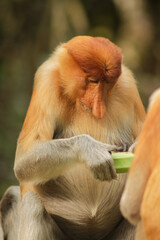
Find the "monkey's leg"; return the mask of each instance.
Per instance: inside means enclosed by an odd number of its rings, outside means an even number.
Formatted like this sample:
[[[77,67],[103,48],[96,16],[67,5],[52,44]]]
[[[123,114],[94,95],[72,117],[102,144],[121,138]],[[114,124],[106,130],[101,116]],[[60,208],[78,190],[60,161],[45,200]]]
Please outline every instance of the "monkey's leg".
[[[18,235],[19,217],[19,212],[20,194],[20,188],[17,186],[13,186],[9,188],[8,188],[3,197],[0,204],[0,209],[1,221],[0,239],[13,240],[13,239],[16,240],[18,239]]]
[[[31,191],[26,193],[23,197],[21,204],[20,213],[20,224],[18,240],[67,240],[67,239],[52,218],[46,211],[40,198],[37,193]]]
[[[135,234],[135,227],[128,222],[127,220],[123,219],[122,219],[118,226],[103,240],[134,240]]]

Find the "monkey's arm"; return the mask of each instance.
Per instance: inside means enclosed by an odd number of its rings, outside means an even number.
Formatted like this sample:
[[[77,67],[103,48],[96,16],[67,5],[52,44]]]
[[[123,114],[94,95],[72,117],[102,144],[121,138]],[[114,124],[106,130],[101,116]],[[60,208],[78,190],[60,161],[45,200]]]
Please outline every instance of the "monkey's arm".
[[[144,126],[140,135],[137,147],[135,152],[135,156],[129,173],[124,192],[122,196],[121,203],[121,210],[123,214],[131,223],[136,224],[140,219],[140,211],[142,199],[151,170],[151,168],[155,163],[156,159],[155,159],[157,144],[159,140],[159,132],[158,128],[160,120],[160,116],[159,112],[160,106],[160,89],[159,91],[159,95],[155,94],[153,95],[154,99],[153,103],[148,113]]]
[[[84,162],[90,169],[95,177],[101,180],[110,180],[116,177],[116,173],[113,165],[113,161],[109,152],[118,150],[119,148],[113,145],[104,144],[97,141],[87,135],[78,135],[80,136],[70,137],[72,138],[53,140],[41,142],[36,145],[27,152],[18,158],[15,164],[15,172],[18,179],[22,182],[30,182],[34,184],[45,182],[50,179],[55,178],[64,172],[68,168],[79,162]]]

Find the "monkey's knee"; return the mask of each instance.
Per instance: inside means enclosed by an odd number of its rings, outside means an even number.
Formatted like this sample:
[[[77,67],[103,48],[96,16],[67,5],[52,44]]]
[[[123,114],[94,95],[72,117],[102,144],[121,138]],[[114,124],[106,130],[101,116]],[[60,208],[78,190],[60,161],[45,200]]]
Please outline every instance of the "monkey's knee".
[[[47,234],[48,234],[48,236],[51,231],[51,226],[49,232],[48,227],[47,225],[45,229],[43,225],[44,225],[43,216],[45,211],[42,203],[41,200],[38,195],[34,192],[31,191],[24,194],[23,198],[21,202],[20,214],[20,218],[19,239],[28,240],[26,239],[35,240],[49,240],[49,238],[47,238]],[[45,231],[48,230],[48,233]]]
[[[43,204],[38,194],[32,191],[28,191],[30,192],[25,193],[21,202],[21,215],[25,214],[24,215],[24,216],[26,219],[28,215],[36,218],[38,217],[39,218],[43,214],[44,208]]]
[[[3,231],[4,238],[5,238],[8,240],[17,240],[18,233],[19,219],[19,212],[20,194],[20,188],[17,186],[13,186],[9,187],[2,198],[0,205],[1,224],[2,226],[1,231]]]

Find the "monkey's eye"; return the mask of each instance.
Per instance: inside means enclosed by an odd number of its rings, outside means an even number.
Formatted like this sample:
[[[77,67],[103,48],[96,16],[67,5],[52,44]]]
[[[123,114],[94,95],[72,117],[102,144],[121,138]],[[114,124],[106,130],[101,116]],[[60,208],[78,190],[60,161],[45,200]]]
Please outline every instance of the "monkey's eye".
[[[87,79],[87,82],[92,83],[98,83],[99,81],[97,78],[89,76],[90,77],[85,78]]]

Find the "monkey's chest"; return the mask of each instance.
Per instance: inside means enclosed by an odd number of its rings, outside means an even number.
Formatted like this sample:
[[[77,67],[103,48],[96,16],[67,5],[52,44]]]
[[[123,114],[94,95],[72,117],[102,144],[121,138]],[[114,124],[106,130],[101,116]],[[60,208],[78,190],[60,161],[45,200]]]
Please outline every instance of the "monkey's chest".
[[[114,180],[110,182],[102,182],[93,178],[89,170],[83,165],[79,165],[70,170],[64,175],[60,177],[56,180],[48,182],[41,190],[41,194],[46,210],[51,214],[58,225],[69,238],[78,240],[79,239],[100,239],[108,234],[116,225],[119,221],[121,217],[119,209],[119,202],[125,179],[125,177],[123,174],[118,176],[118,180]]]

